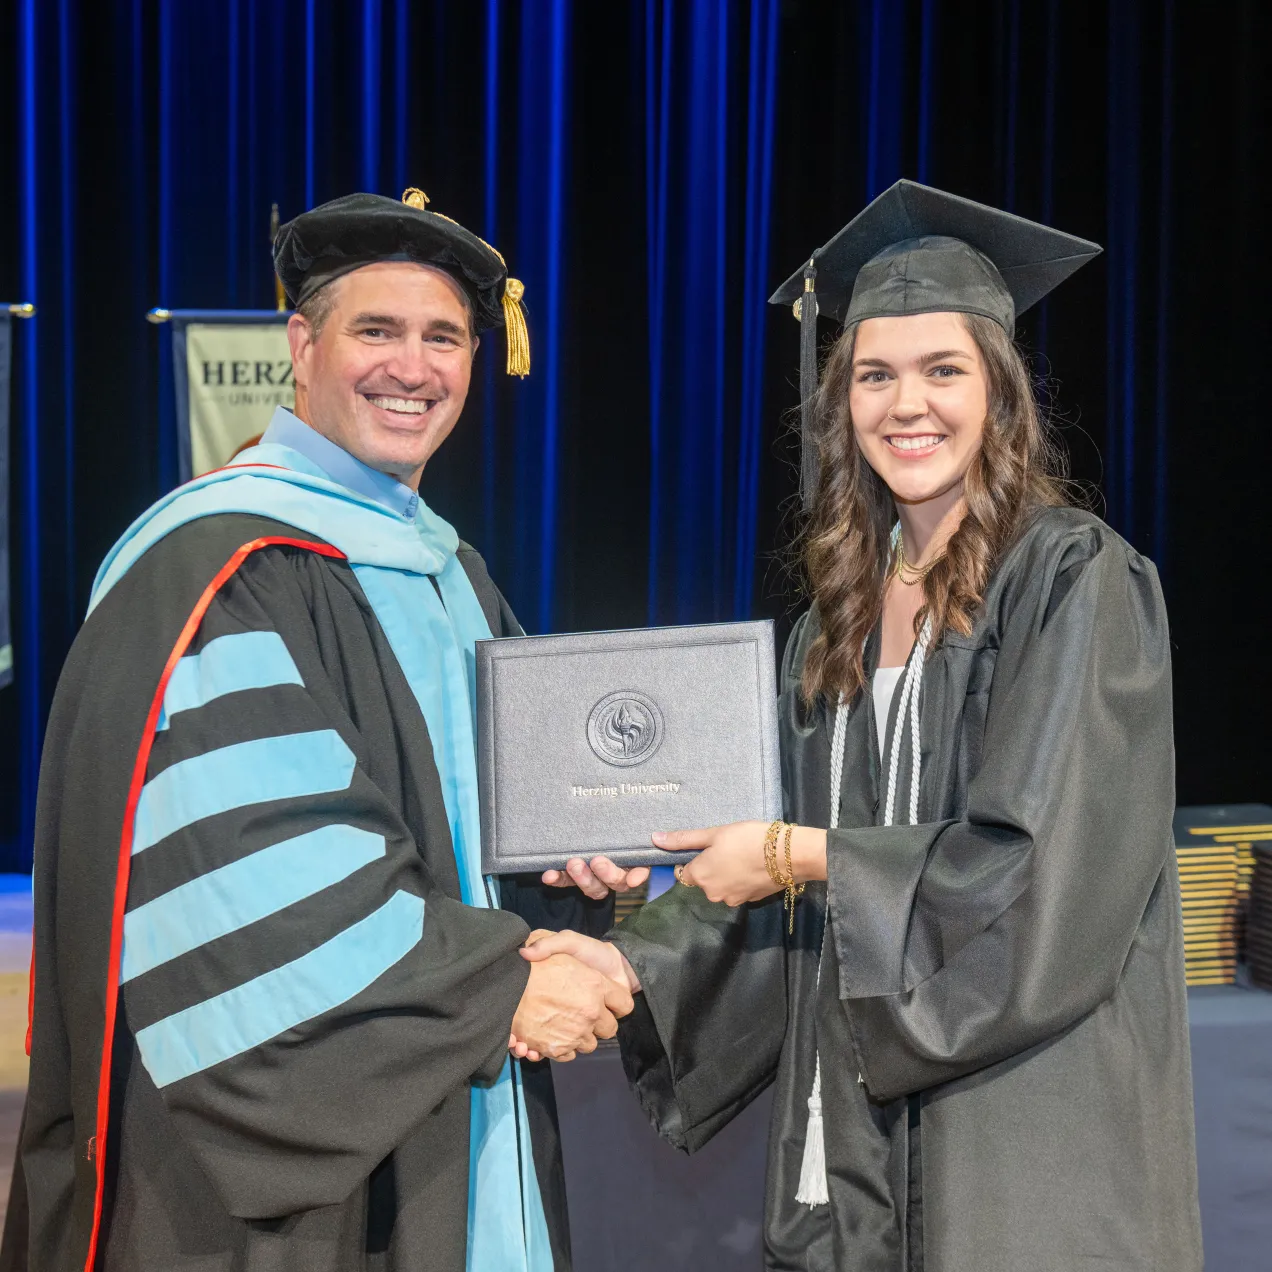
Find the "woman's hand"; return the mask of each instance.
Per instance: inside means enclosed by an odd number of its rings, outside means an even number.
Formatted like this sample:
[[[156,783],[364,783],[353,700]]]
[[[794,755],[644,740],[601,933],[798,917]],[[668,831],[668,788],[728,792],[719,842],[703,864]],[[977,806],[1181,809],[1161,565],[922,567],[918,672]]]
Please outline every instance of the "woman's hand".
[[[680,884],[701,888],[709,900],[733,906],[763,899],[780,890],[765,866],[764,845],[769,823],[757,821],[747,821],[709,828],[655,833],[652,840],[656,846],[667,851],[700,851],[696,858],[678,870],[677,877]]]
[[[649,873],[648,868],[638,867],[626,872],[603,856],[595,856],[589,863],[578,857],[570,859],[564,870],[549,870],[543,873],[541,882],[550,886],[563,888],[576,886],[590,898],[596,900],[603,900],[609,892],[622,893],[638,887],[647,880]]]
[[[733,906],[766,898],[781,890],[768,873],[764,857],[764,844],[770,822],[748,821],[705,829],[655,833],[652,838],[656,846],[667,851],[699,851],[699,856],[678,871],[678,879],[683,885],[700,887],[709,900]],[[792,827],[791,855],[796,883],[825,878],[825,832],[812,828]],[[778,838],[778,868],[785,874],[785,833],[783,829]]]

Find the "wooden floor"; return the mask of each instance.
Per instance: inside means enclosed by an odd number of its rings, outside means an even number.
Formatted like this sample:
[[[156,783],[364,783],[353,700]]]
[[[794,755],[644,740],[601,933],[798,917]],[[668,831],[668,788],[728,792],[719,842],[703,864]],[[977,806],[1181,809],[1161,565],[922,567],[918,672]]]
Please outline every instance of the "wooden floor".
[[[25,1046],[32,909],[30,875],[0,874],[0,1224],[7,1205],[14,1156],[27,1084],[28,1068]]]
[[[25,1051],[25,1040],[27,1013],[27,973],[0,972],[0,1222],[2,1222],[9,1192],[12,1167],[27,1080],[28,1063]]]

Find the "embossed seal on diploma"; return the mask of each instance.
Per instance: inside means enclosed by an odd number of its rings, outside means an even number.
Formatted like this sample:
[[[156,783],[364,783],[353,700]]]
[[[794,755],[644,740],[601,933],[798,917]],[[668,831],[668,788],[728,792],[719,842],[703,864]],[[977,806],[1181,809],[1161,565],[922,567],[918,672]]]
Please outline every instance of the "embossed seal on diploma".
[[[658,750],[664,731],[662,715],[655,703],[647,696],[632,690],[619,690],[609,694],[596,703],[589,716],[587,726],[588,741],[595,755],[606,763],[620,767],[627,767],[645,762]]]

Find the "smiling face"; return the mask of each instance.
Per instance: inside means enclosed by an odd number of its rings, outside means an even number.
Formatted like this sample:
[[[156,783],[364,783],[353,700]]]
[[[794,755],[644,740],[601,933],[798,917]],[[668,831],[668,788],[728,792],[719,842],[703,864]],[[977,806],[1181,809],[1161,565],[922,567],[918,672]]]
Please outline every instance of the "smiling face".
[[[951,506],[962,496],[964,478],[981,442],[988,405],[988,381],[982,356],[959,313],[934,313],[863,320],[856,332],[849,406],[857,445],[870,466],[884,480],[898,503],[917,504],[935,501],[943,508]]]
[[[376,262],[330,282],[331,309],[316,333],[308,319],[297,313],[288,325],[296,386],[296,415],[368,466],[416,488],[424,465],[453,429],[466,399],[477,340],[470,332],[469,315],[457,283],[441,270],[406,262]]]

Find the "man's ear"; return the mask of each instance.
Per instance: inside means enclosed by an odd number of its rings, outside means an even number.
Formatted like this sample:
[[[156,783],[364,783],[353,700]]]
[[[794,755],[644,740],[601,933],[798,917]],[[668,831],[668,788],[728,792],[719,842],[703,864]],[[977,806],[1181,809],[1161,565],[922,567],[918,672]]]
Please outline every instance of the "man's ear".
[[[313,330],[308,320],[299,313],[293,313],[287,322],[287,334],[293,367],[293,378],[298,387],[306,387],[308,380],[308,368],[315,341]]]

